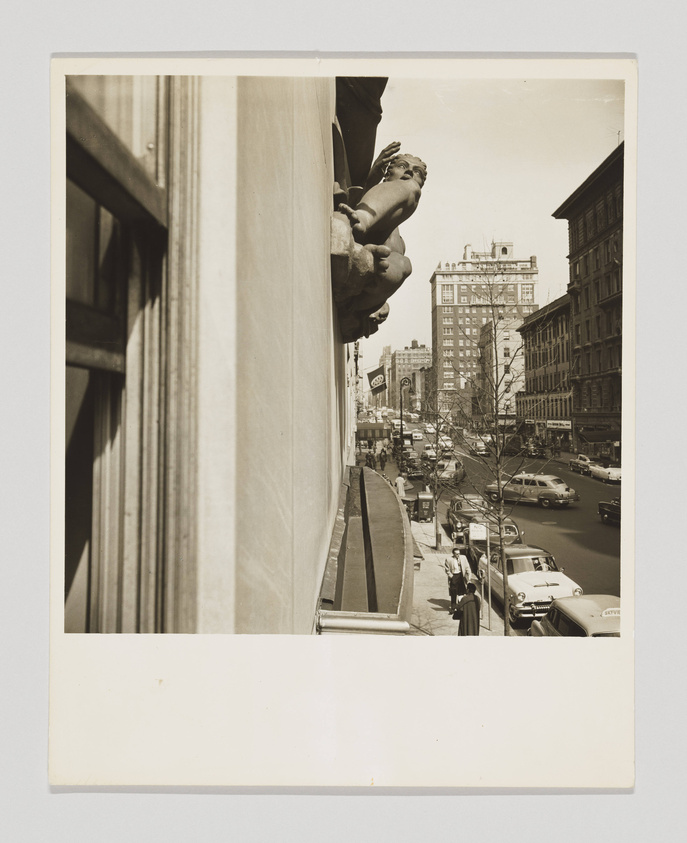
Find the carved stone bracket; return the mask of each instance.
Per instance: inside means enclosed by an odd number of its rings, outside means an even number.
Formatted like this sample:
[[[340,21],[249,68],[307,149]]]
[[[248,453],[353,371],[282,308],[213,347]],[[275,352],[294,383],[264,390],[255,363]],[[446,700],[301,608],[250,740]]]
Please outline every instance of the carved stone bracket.
[[[386,292],[383,288],[383,284],[376,274],[372,252],[354,241],[349,219],[342,213],[334,212],[331,219],[331,268],[333,297],[337,308],[343,342],[351,342],[376,332],[389,313],[389,305],[385,302]]]

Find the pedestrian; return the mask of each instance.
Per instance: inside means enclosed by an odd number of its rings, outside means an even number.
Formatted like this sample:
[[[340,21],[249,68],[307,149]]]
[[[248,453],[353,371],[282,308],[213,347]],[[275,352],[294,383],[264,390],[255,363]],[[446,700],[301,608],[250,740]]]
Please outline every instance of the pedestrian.
[[[466,585],[469,580],[470,574],[470,568],[467,559],[460,548],[454,548],[451,556],[447,557],[444,566],[447,573],[450,603],[449,613],[453,614],[456,610],[457,599],[466,594]]]
[[[370,455],[370,467],[374,470],[376,470],[377,466],[377,460],[375,452],[373,450]]]
[[[395,481],[397,492],[400,498],[402,499],[405,493],[405,481],[401,473],[399,473]]]
[[[386,454],[384,450],[382,450],[379,457],[379,460],[381,471],[384,472],[386,463]]]
[[[453,617],[459,621],[458,636],[480,635],[480,599],[476,592],[476,587],[474,583],[470,582],[467,586],[467,594],[460,601]]]

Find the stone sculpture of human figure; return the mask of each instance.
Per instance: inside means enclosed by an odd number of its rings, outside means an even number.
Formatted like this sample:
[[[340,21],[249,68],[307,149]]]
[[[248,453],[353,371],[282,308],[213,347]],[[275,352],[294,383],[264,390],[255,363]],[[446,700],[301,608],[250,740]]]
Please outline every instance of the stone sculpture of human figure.
[[[426,165],[416,156],[399,154],[400,142],[391,142],[380,154],[373,164],[362,195],[355,208],[341,203],[338,210],[347,216],[350,222],[354,240],[372,253],[374,261],[374,274],[378,282],[368,289],[356,303],[356,309],[360,310],[375,305],[380,306],[392,293],[396,291],[412,271],[412,266],[405,254],[405,245],[397,228],[416,211],[427,174]]]

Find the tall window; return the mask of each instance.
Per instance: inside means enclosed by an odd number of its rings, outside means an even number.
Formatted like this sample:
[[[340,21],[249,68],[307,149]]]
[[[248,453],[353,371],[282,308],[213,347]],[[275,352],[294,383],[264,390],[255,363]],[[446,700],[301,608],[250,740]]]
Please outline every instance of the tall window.
[[[167,403],[165,390],[177,385],[163,363],[183,345],[186,328],[179,329],[170,315],[172,294],[176,307],[187,307],[186,293],[179,293],[176,257],[166,255],[168,228],[168,188],[177,159],[171,152],[172,110],[176,107],[174,127],[179,126],[179,111],[191,104],[193,82],[154,77],[70,76],[66,83],[66,320],[65,595],[65,632],[174,632],[175,592],[167,587],[173,578],[174,539],[164,539],[163,511],[168,512],[177,493],[168,488],[163,452],[172,439],[166,439],[166,418],[183,428],[184,411]],[[180,359],[174,377],[181,379],[189,364]],[[190,292],[193,276],[189,262],[184,280]],[[180,200],[182,180],[174,169],[174,178]]]

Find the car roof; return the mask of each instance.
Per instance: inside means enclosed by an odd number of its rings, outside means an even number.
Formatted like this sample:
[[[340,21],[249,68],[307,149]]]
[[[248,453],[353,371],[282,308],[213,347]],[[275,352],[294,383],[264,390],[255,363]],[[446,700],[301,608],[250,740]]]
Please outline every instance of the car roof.
[[[560,479],[558,475],[548,474],[542,474],[522,472],[513,475],[513,477],[536,478],[545,480],[550,479]]]
[[[611,631],[619,630],[620,622],[619,616],[615,614],[609,617],[601,617],[605,609],[620,609],[620,598],[614,595],[598,594],[590,594],[574,597],[556,598],[551,606],[559,609],[590,633]]]
[[[522,544],[518,545],[504,545],[506,553],[509,557],[514,557],[519,558],[544,553],[552,556],[551,552],[535,545],[526,545]],[[492,549],[497,550],[499,545],[494,544]]]

